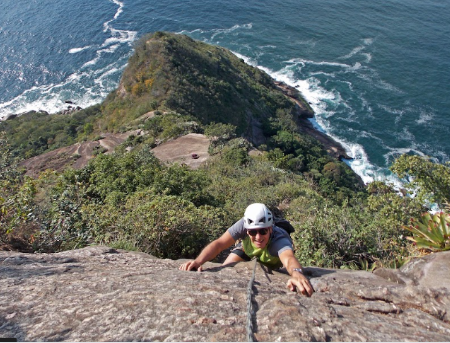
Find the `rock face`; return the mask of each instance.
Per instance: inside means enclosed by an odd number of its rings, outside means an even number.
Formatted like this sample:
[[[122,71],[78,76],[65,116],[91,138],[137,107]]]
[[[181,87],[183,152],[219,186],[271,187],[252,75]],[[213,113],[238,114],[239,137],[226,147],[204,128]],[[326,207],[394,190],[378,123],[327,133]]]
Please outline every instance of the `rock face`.
[[[217,264],[207,263],[203,273],[178,271],[178,267],[183,261],[161,260],[146,254],[100,247],[91,247],[83,249],[54,254],[26,254],[14,252],[0,252],[0,337],[14,337],[21,341],[247,341],[247,287],[253,271],[253,261],[224,268]],[[305,268],[316,291],[310,299],[288,291],[285,285],[289,275],[278,272],[269,272],[257,264],[251,299],[253,311],[250,317],[253,324],[252,337],[258,341],[446,341],[450,336],[450,252],[437,254],[411,262],[398,271],[382,270],[375,273],[312,268]]]
[[[131,135],[136,135],[140,132],[137,130],[127,132],[114,134],[112,133],[105,133],[103,138],[97,141],[91,141],[80,143],[65,147],[60,148],[22,161],[20,165],[27,170],[26,175],[37,178],[40,173],[48,169],[59,171],[61,171],[69,167],[76,169],[80,169],[86,166],[89,161],[95,156],[95,150],[100,148],[104,149],[106,153],[112,153],[115,147],[122,143]]]
[[[161,144],[153,149],[151,150],[158,159],[164,162],[185,164],[194,169],[198,169],[199,166],[209,158],[208,148],[210,143],[209,139],[204,134],[191,133],[184,136],[178,137],[178,138]],[[195,153],[196,158],[191,157]]]

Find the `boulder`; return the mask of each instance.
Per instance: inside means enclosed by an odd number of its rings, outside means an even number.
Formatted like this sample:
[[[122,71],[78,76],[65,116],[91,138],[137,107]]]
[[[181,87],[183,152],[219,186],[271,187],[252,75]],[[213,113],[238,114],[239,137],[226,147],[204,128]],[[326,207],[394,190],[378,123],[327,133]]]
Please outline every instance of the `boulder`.
[[[326,269],[309,267],[304,269],[316,291],[310,298],[291,292],[286,288],[287,274],[268,270],[257,263],[254,283],[249,285],[255,261],[224,267],[214,263],[206,263],[204,272],[185,272],[177,269],[183,260],[176,261],[156,258],[147,254],[98,246],[52,254],[30,254],[0,251],[0,337],[13,337],[20,341],[245,341],[249,338],[259,341],[447,341],[450,336],[450,299],[449,266],[450,252],[434,254],[411,262],[399,270],[379,270],[374,273],[359,271]]]

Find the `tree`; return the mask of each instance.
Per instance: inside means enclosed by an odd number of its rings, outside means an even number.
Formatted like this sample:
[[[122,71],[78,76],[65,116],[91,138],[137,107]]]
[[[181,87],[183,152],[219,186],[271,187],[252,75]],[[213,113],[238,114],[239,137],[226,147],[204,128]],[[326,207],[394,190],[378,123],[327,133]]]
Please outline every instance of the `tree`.
[[[392,165],[391,170],[401,178],[407,180],[406,188],[413,193],[417,191],[417,198],[424,202],[428,201],[437,203],[440,207],[444,204],[448,204],[450,201],[450,167],[449,163],[443,164],[431,162],[428,158],[417,156],[411,156],[406,154],[399,157]]]
[[[235,137],[235,134],[236,126],[232,125],[233,124],[215,123],[214,122],[205,126],[205,135],[210,138],[212,139],[216,139],[226,141],[231,139]]]
[[[12,246],[13,241],[15,247],[24,250],[29,251],[30,241],[35,230],[34,196],[36,192],[35,181],[28,177],[25,177],[19,168],[16,160],[12,155],[9,144],[5,137],[5,133],[0,133],[0,243]]]

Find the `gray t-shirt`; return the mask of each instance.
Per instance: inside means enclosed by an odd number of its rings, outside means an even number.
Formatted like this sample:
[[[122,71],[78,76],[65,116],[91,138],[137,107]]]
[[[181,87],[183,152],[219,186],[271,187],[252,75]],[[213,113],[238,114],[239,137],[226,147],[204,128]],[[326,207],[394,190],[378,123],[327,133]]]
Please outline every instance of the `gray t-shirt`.
[[[293,250],[292,240],[288,233],[285,230],[274,225],[268,248],[268,251],[270,255],[279,257],[279,254],[288,249]],[[243,239],[248,235],[244,226],[244,222],[243,218],[242,218],[230,227],[227,231],[230,233],[234,240]]]

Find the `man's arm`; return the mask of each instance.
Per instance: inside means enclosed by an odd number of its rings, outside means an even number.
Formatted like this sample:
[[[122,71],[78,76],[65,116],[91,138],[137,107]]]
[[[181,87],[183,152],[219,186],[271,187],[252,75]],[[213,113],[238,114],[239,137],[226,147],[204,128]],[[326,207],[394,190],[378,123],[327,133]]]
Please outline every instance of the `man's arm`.
[[[231,235],[227,230],[221,237],[215,240],[206,246],[195,260],[188,261],[180,266],[178,269],[188,271],[192,270],[196,270],[200,271],[202,270],[201,266],[206,262],[211,260],[217,256],[220,252],[228,248],[233,245],[235,241]]]
[[[293,251],[291,249],[287,249],[282,252],[279,257],[284,266],[292,277],[288,280],[287,287],[292,291],[296,291],[303,294],[307,296],[311,296],[314,290],[308,279],[302,273],[293,270],[296,268],[301,268],[300,264],[294,255]]]

